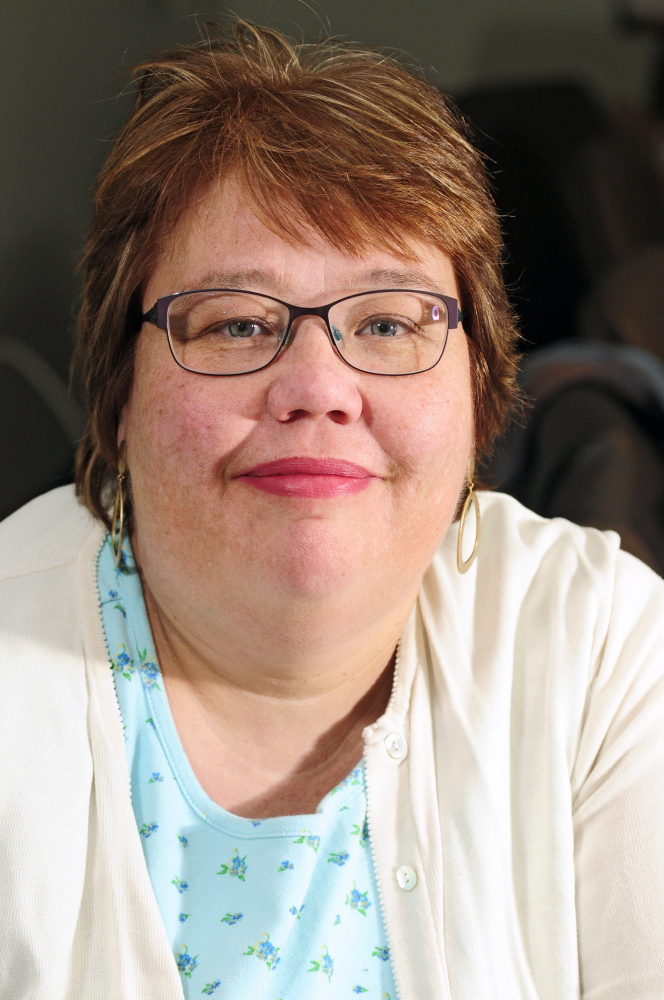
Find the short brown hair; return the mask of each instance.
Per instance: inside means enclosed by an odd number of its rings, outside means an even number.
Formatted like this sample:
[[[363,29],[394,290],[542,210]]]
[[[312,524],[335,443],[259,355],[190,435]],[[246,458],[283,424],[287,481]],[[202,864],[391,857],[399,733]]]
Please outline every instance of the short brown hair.
[[[234,171],[244,182],[262,218],[281,235],[298,242],[303,221],[337,247],[354,253],[376,235],[407,255],[409,238],[435,245],[451,258],[459,288],[465,328],[470,340],[475,400],[475,439],[477,455],[486,454],[515,401],[516,333],[502,278],[500,229],[480,156],[469,140],[466,126],[453,102],[392,56],[333,39],[314,44],[296,44],[274,30],[239,21],[227,29],[209,24],[203,41],[169,51],[133,68],[135,95],[132,109],[95,184],[93,220],[82,259],[83,288],[74,361],[84,385],[89,419],[77,456],[76,489],[83,502],[108,525],[109,493],[117,466],[117,424],[131,387],[140,289],[157,263],[162,245],[200,186]]]

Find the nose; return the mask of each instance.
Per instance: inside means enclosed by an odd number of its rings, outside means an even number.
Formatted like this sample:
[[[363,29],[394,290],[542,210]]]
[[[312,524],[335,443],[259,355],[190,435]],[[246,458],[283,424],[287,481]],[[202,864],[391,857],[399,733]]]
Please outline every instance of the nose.
[[[324,321],[320,317],[302,316],[294,321],[288,345],[269,370],[274,374],[268,393],[267,406],[269,414],[282,423],[304,418],[327,418],[338,424],[351,424],[359,418],[363,409],[363,399],[359,389],[359,374],[344,363],[332,346]]]

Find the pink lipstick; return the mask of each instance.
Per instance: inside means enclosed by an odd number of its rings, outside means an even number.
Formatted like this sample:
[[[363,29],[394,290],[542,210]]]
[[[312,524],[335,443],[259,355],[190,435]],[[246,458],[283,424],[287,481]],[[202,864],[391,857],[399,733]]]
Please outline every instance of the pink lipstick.
[[[237,479],[265,492],[285,496],[308,498],[334,498],[355,494],[367,488],[376,477],[365,468],[343,460],[300,457],[290,457],[255,466],[237,477]]]

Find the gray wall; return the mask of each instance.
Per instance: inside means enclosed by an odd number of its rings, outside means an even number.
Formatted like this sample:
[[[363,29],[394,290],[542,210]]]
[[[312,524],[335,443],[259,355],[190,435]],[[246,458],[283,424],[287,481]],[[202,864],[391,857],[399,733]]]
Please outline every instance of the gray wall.
[[[72,309],[76,293],[75,260],[88,219],[88,193],[95,174],[126,109],[126,98],[118,98],[120,69],[161,46],[197,37],[195,13],[202,11],[189,0],[24,0],[3,4],[0,13],[0,143],[0,339],[10,336],[36,349],[64,379],[68,366]],[[237,0],[232,9],[239,15],[313,37],[328,31],[376,45],[396,46],[412,54],[440,87],[455,93],[484,81],[560,72],[584,77],[609,100],[643,101],[654,54],[652,39],[622,34],[613,24],[611,0],[407,0]],[[17,455],[3,461],[14,465],[11,475],[20,478],[19,463],[28,446],[17,445]],[[0,424],[16,411],[7,397]],[[0,400],[10,391],[0,377]]]

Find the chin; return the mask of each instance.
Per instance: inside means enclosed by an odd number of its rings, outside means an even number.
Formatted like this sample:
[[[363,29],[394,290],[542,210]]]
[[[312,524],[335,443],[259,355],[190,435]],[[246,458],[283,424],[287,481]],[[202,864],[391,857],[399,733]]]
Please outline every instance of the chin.
[[[367,561],[366,540],[348,536],[339,525],[320,520],[303,520],[291,525],[276,538],[272,538],[268,549],[265,569],[270,578],[270,585],[291,598],[306,600],[329,600],[337,596],[341,599],[348,591],[366,583]]]

